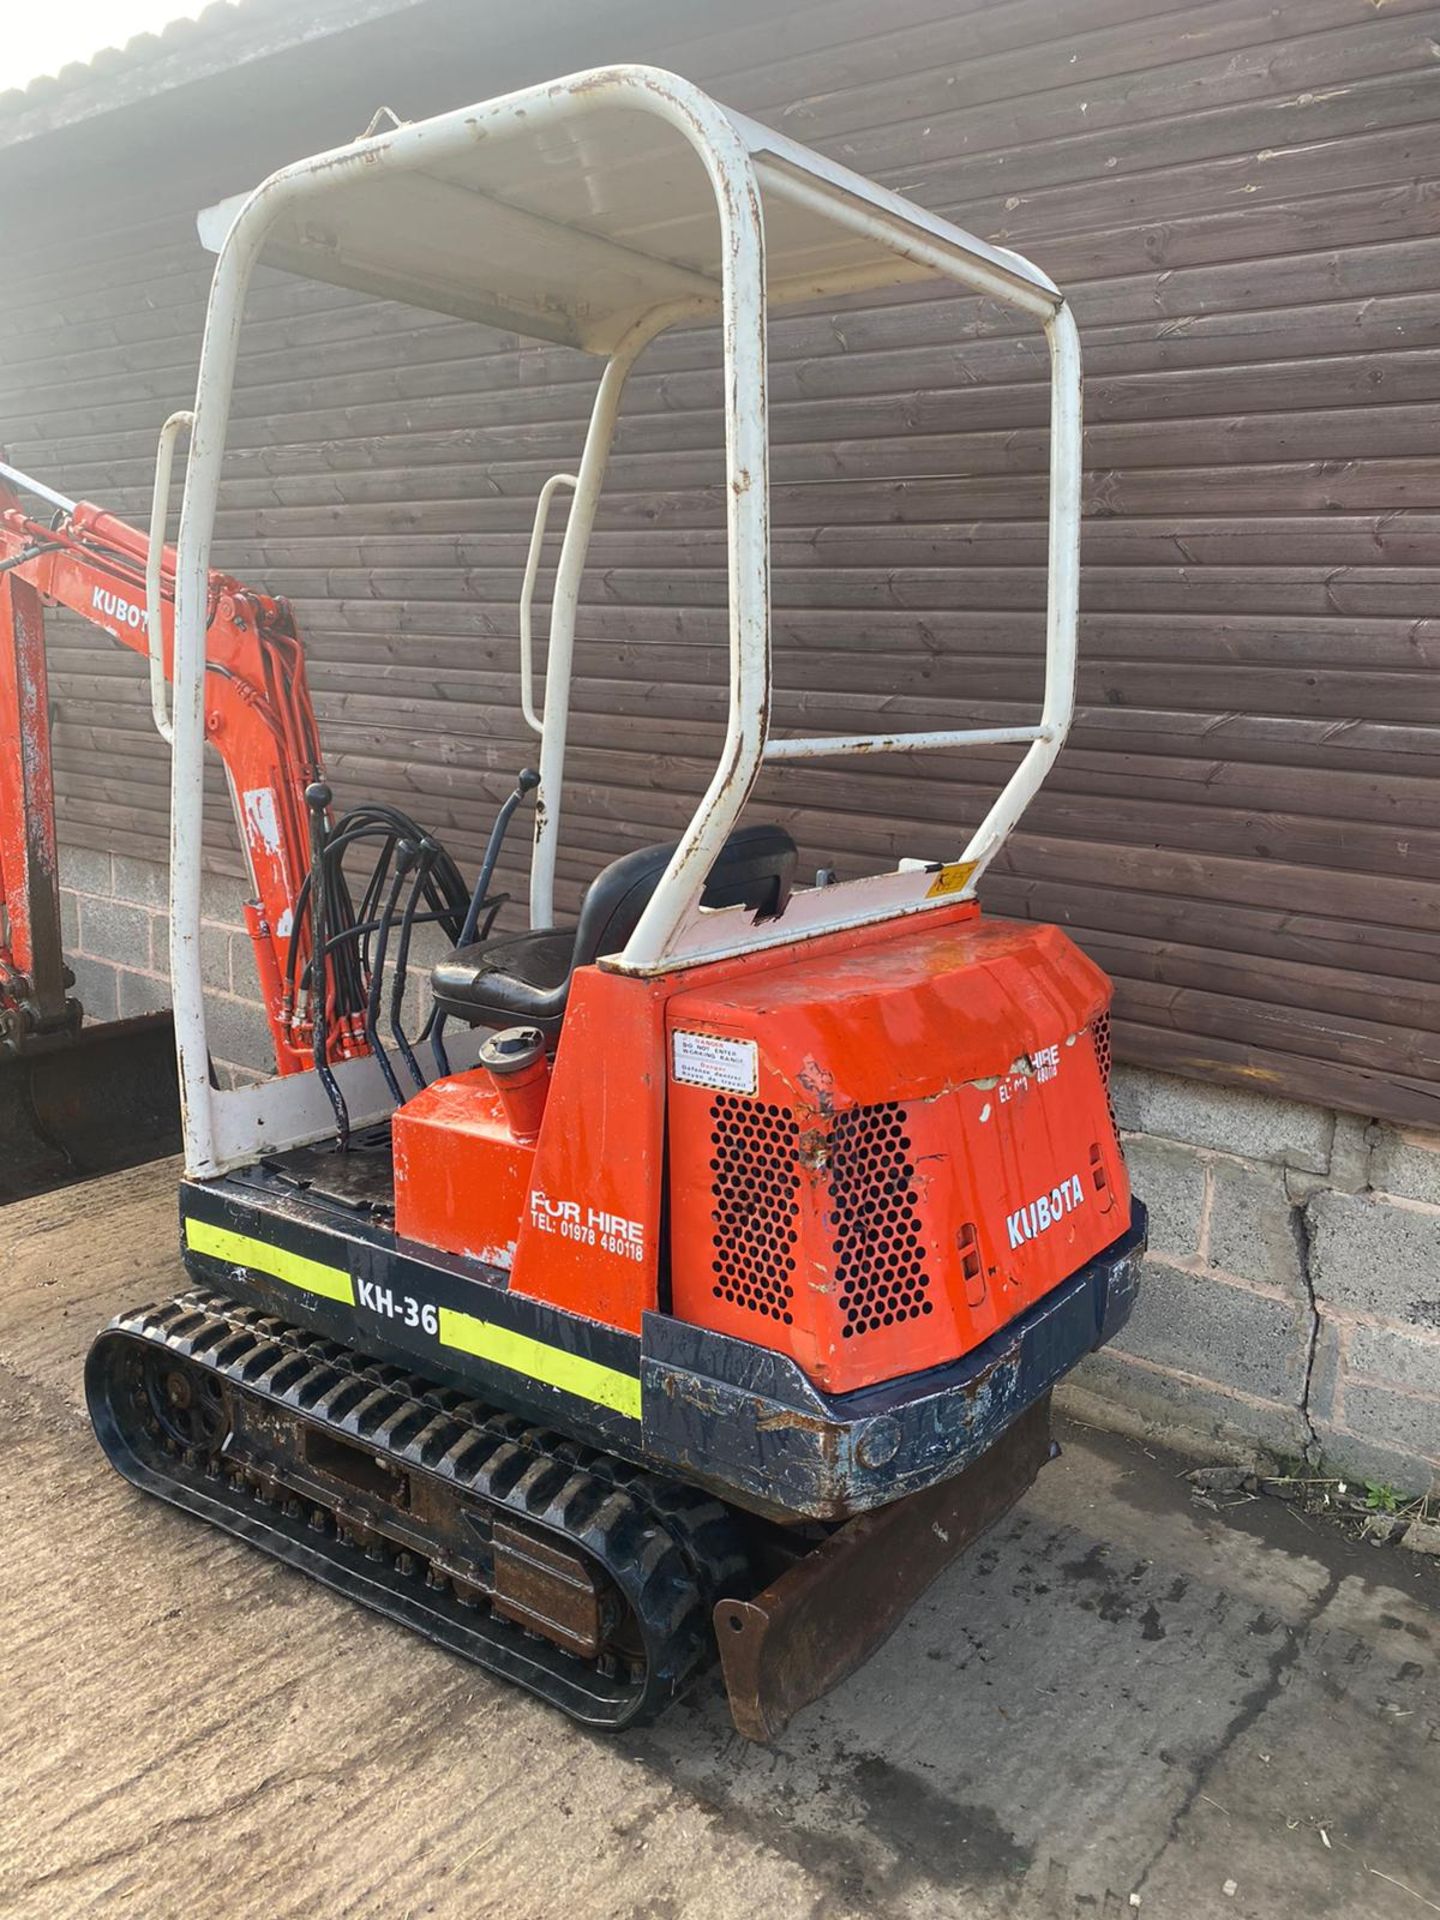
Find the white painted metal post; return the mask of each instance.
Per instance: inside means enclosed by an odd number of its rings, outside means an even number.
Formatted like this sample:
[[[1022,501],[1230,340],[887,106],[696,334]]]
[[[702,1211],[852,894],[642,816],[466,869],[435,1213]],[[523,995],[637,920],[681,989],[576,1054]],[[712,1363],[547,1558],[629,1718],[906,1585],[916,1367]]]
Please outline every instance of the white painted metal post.
[[[1069,732],[1075,699],[1083,462],[1082,374],[1078,333],[1069,306],[1062,303],[1045,324],[1051,363],[1051,397],[1046,674],[1041,736],[1031,747],[965,848],[961,860],[975,864],[969,885],[973,889],[1043,783]]]
[[[759,192],[749,155],[730,122],[719,115],[707,146],[696,145],[714,183],[720,219],[724,266],[722,314],[725,386],[730,673],[730,698],[726,736],[717,770],[625,949],[624,965],[636,970],[653,966],[666,950],[742,811],[763,761],[770,706],[770,617],[767,359],[764,236]]]
[[[251,194],[220,247],[209,297],[191,426],[191,444],[177,544],[172,652],[170,876],[170,970],[187,1172],[202,1175],[218,1170],[200,954],[200,930],[204,789],[204,685],[209,563],[245,295],[269,226],[296,190],[293,175],[276,175]],[[152,528],[160,506],[152,501]]]
[[[162,582],[163,561],[175,443],[180,432],[193,426],[194,416],[191,411],[176,411],[163,423],[158,442],[146,565],[146,599],[149,681],[153,722],[164,741],[173,744],[173,730],[169,718],[164,666]]]
[[[659,307],[635,324],[615,348],[601,376],[575,484],[552,596],[539,771],[541,777],[535,798],[535,824],[530,883],[530,919],[533,928],[549,927],[554,922],[554,885],[567,744],[576,620],[582,579],[619,408],[628,376],[638,356],[656,335],[683,314],[694,311],[694,303]],[[522,635],[522,663],[528,651]]]

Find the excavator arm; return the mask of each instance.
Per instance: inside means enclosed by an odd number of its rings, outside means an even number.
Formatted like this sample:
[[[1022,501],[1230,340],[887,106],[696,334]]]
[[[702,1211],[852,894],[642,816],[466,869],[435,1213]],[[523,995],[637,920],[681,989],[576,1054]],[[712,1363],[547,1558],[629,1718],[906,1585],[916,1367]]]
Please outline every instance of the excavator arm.
[[[50,765],[43,608],[57,605],[78,614],[136,653],[148,653],[145,576],[148,536],[91,504],[63,502],[48,525],[27,513],[10,481],[24,478],[0,467],[0,1014],[12,1046],[73,1028],[79,1013],[67,996],[58,939],[53,788]],[[253,891],[244,909],[279,1073],[301,1072],[315,1064],[312,1019],[297,986],[308,964],[309,928],[296,924],[310,866],[306,792],[325,778],[301,645],[288,605],[215,571],[209,581],[205,726],[208,738],[223,763]],[[174,555],[167,547],[161,565],[162,656],[166,682],[172,675]],[[331,1061],[368,1050],[363,1028],[351,1015],[327,1023],[326,1054]]]
[[[415,1047],[428,1037],[437,1069],[447,1071],[442,1019],[434,1008],[415,1042],[402,1024],[413,933],[432,923],[454,944],[486,936],[505,897],[488,892],[505,826],[539,777],[527,770],[502,807],[473,891],[442,844],[398,808],[374,801],[333,817],[299,635],[287,604],[212,570],[207,589],[204,726],[224,767],[251,889],[244,911],[279,1075],[316,1070],[332,1103],[341,1145],[349,1140],[349,1115],[333,1066],[373,1053],[398,1107],[427,1080]],[[44,622],[46,606],[64,607],[150,660],[152,704],[162,735],[170,735],[164,689],[173,682],[174,551],[95,505],[70,500],[0,463],[0,1069],[20,1071],[0,1093],[0,1201],[68,1169],[100,1170],[122,1153],[141,1078],[165,1089],[144,1099],[146,1129],[170,1150],[174,1100],[173,1030],[143,1019],[85,1028],[62,952]],[[115,1055],[115,1071],[87,1073],[81,1046]],[[56,512],[45,522],[22,506],[21,492],[43,498]],[[161,474],[166,473],[173,428],[183,415],[168,421],[160,445]],[[352,895],[351,867],[370,863],[358,895]],[[140,1074],[129,1063],[141,1051],[147,1066]]]

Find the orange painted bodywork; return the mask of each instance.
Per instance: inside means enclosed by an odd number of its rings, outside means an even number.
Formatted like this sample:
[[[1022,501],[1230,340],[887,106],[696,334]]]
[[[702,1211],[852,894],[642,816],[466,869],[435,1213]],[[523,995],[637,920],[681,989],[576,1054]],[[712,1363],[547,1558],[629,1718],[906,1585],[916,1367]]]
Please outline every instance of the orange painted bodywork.
[[[420,1242],[479,1257],[513,1242],[512,1290],[632,1332],[652,1309],[792,1355],[814,1382],[835,1393],[945,1363],[971,1350],[1119,1237],[1130,1224],[1129,1191],[1097,1044],[1111,993],[1104,975],[1056,928],[984,920],[969,903],[644,981],[590,967],[576,973],[534,1158],[509,1132],[499,1098],[480,1070],[436,1085],[396,1116],[397,1227]]]
[[[501,1093],[483,1067],[436,1082],[396,1113],[393,1124],[397,1232],[420,1243],[510,1269],[512,1290],[633,1333],[659,1298],[661,1193],[664,1144],[664,983],[640,982],[586,966],[574,976],[537,1142],[525,1142],[513,1132]]]
[[[535,1146],[513,1136],[504,1102],[484,1068],[439,1079],[413,1098],[395,1116],[392,1129],[397,1234],[440,1250],[508,1270],[513,1264],[518,1225],[528,1203]]]
[[[662,1254],[660,1234],[665,1146],[664,1000],[672,982],[638,980],[586,966],[574,974],[534,1164],[534,1182],[518,1238],[512,1290],[638,1334],[642,1313],[658,1305]]]
[[[47,939],[58,946],[58,927],[44,925],[46,906],[58,924],[58,871],[43,617],[38,593],[12,569],[0,576],[0,736],[8,745],[0,755],[0,1009],[4,1008],[16,977],[28,980],[35,972]],[[42,924],[33,924],[38,899]],[[58,953],[49,971],[58,978]]]
[[[1129,1225],[1129,1191],[1093,1035],[1111,997],[1107,980],[1056,928],[965,918],[890,927],[873,945],[838,956],[800,954],[785,970],[677,992],[667,1007],[671,1032],[709,1034],[756,1047],[755,1096],[671,1084],[672,1308],[680,1318],[792,1354],[812,1380],[835,1393],[945,1363],[971,1350],[1115,1240]]]

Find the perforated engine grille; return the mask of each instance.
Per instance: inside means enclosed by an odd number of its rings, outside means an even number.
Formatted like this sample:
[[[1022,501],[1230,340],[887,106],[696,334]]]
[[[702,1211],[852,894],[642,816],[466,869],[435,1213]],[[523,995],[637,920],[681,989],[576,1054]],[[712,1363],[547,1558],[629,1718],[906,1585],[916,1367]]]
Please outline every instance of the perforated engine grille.
[[[721,1095],[711,1105],[715,1296],[790,1325],[797,1215],[797,1126],[791,1109]]]
[[[904,1109],[893,1102],[847,1109],[835,1121],[830,1144],[830,1176],[833,1243],[846,1339],[932,1312],[917,1202],[912,1186],[914,1174]]]
[[[1111,1017],[1107,1010],[1095,1018],[1092,1028],[1097,1059],[1102,1078],[1108,1087],[1112,1063],[1111,1036]]]
[[[1111,1016],[1108,1009],[1094,1020],[1092,1030],[1096,1056],[1104,1087],[1111,1126],[1118,1141],[1120,1131],[1111,1092],[1111,1074],[1113,1061],[1111,1038]]]

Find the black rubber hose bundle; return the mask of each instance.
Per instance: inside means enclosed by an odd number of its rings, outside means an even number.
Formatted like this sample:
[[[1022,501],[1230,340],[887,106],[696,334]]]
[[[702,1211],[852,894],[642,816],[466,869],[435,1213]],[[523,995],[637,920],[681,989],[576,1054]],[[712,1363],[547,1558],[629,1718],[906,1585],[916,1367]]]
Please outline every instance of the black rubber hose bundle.
[[[350,1115],[331,1066],[332,1040],[339,1027],[360,1024],[397,1103],[406,1098],[377,1032],[391,928],[399,927],[389,1009],[391,1035],[418,1088],[425,1082],[402,1019],[413,930],[418,924],[439,923],[452,945],[460,938],[470,906],[470,893],[451,855],[400,808],[369,802],[328,823],[329,789],[317,782],[305,794],[311,822],[312,864],[298,894],[285,978],[290,1004],[310,1008],[314,1062],[336,1115],[338,1142],[348,1144]],[[362,848],[374,852],[357,911],[345,867],[345,858]],[[302,971],[298,963],[308,927],[310,957]]]

